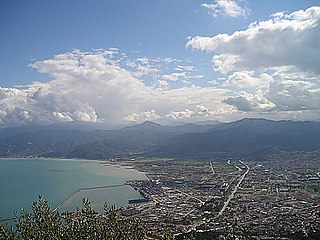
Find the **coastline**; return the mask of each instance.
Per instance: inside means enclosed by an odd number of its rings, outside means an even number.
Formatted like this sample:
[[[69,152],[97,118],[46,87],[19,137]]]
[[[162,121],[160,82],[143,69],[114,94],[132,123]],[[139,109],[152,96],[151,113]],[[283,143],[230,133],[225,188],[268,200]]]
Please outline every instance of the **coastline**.
[[[134,172],[137,174],[141,174],[143,175],[145,179],[149,179],[147,175],[147,173],[137,170],[134,166],[126,165],[128,164],[122,164],[117,162],[113,162],[109,160],[92,160],[88,159],[72,158],[57,158],[37,157],[0,157],[0,161],[25,161],[23,160],[30,161],[34,161],[32,160],[41,161],[59,161],[63,162],[64,161],[68,162],[97,163],[107,168],[112,167],[119,170],[123,169]],[[121,177],[125,177],[124,175],[114,172],[109,174],[105,176],[113,176],[113,177],[117,176]],[[136,179],[132,179],[135,180],[143,180],[142,178],[138,178]],[[96,175],[101,175],[101,171],[100,174],[97,171]]]
[[[97,162],[102,163],[107,161],[101,160],[92,160],[88,159],[74,158],[60,158],[42,157],[0,157],[0,160],[7,160],[11,161],[20,160],[46,160],[63,161],[76,161],[76,162],[80,161]]]
[[[2,199],[4,204],[1,213],[1,217],[6,218],[10,217],[12,212],[22,208],[30,210],[29,204],[36,199],[39,194],[44,195],[54,207],[58,206],[62,202],[72,193],[78,189],[82,189],[79,193],[79,197],[88,193],[89,195],[96,194],[98,189],[100,193],[94,197],[102,197],[102,194],[107,200],[110,195],[107,191],[111,191],[113,197],[115,193],[118,197],[112,198],[108,201],[114,202],[115,205],[126,206],[126,194],[129,194],[128,199],[136,198],[133,192],[129,191],[117,190],[119,185],[127,186],[136,192],[137,191],[125,182],[132,180],[141,180],[148,179],[145,173],[141,172],[136,169],[120,164],[115,166],[113,162],[96,160],[80,159],[42,158],[44,157],[34,158],[18,158],[10,157],[6,158],[0,158],[0,162],[4,163],[4,167],[11,162],[10,166],[29,166],[27,170],[13,167],[15,174],[4,175],[2,180],[6,183],[3,187],[8,190],[5,186],[16,184],[9,180],[12,176],[16,176],[16,173],[22,173],[24,180],[18,182],[18,188],[14,191],[24,194],[24,200],[20,200],[18,194],[6,199]],[[49,194],[47,186],[43,186],[43,181],[35,181],[28,185],[33,189],[40,187],[38,191],[22,193],[28,181],[25,180],[35,176],[31,174],[35,166],[44,166],[44,162],[57,162],[50,167],[44,169],[40,167],[41,171],[36,170],[38,179],[45,178],[53,179],[57,178],[59,180],[53,180],[54,184],[52,190],[57,191]],[[50,171],[63,169],[64,163],[64,161],[70,170],[70,165],[79,166],[75,171],[80,171],[78,176],[73,175],[71,179],[64,174],[74,174],[73,171]],[[68,188],[69,181],[75,181],[74,186]],[[78,194],[75,194],[75,201],[77,201]],[[29,160],[33,162],[32,164],[28,164]],[[34,184],[40,184],[36,188]],[[91,180],[94,178],[101,180]],[[124,180],[116,180],[114,180],[119,178]],[[13,190],[10,186],[10,192]],[[98,202],[93,205],[100,204]],[[21,161],[22,165],[17,160]],[[81,176],[84,172],[86,174]],[[61,175],[54,175],[56,174],[63,174]],[[52,186],[50,182],[50,189]],[[61,197],[54,197],[59,195]],[[92,202],[96,202],[94,199]],[[81,200],[79,204],[81,205]]]

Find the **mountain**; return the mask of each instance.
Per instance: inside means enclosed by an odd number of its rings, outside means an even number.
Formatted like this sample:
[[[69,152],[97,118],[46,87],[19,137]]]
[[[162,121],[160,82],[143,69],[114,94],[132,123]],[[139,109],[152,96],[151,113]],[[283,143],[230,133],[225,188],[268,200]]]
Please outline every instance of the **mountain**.
[[[109,133],[105,138],[92,142],[82,144],[67,154],[67,157],[80,158],[99,159],[120,157],[126,156],[130,153],[140,153],[146,151],[150,149],[154,149],[159,144],[169,139],[175,135],[166,130],[166,128],[158,124],[151,122],[146,122],[141,124],[128,127],[115,131]]]
[[[106,137],[109,132],[103,131],[92,131],[70,130],[52,130],[42,129],[37,131],[23,131],[7,137],[0,140],[0,156],[43,156],[53,152],[68,152],[74,147],[87,142],[92,142]]]
[[[83,144],[75,149],[66,156],[69,157],[80,158],[99,159],[121,157],[126,157],[138,154],[140,155],[154,149],[168,141],[173,137],[188,133],[202,133],[212,128],[212,126],[200,126],[192,124],[186,124],[179,126],[163,126],[159,124],[148,121],[141,124],[127,127],[111,133],[105,138],[97,141]]]
[[[208,123],[198,124],[190,123],[174,126],[164,126],[150,121],[116,130],[103,130],[99,129],[93,130],[93,126],[79,125],[59,125],[35,127],[25,127],[0,130],[0,157],[20,157],[35,156],[69,158],[101,159],[110,158],[139,156],[146,157],[210,157],[215,156],[232,157],[253,156],[266,153],[275,149],[287,151],[312,151],[320,149],[320,122],[312,122],[274,121],[262,119],[245,119],[229,123]]]
[[[206,156],[214,155],[235,156],[245,156],[259,153],[274,149],[279,149],[289,151],[311,151],[320,149],[320,123],[316,122],[275,121],[260,119],[244,119],[233,123],[221,124],[216,126],[204,133],[196,133],[186,134],[174,137],[167,143],[148,153],[148,156],[175,157]]]
[[[112,158],[122,156],[127,156],[132,153],[142,153],[153,149],[167,141],[173,137],[187,133],[204,132],[213,126],[200,126],[192,124],[187,124],[179,126],[164,126],[148,121],[140,124],[123,128],[119,130],[93,130],[91,125],[58,124],[38,127],[25,127],[5,129],[0,129],[0,156],[5,157],[25,157],[30,156],[83,158],[94,159],[99,159]]]

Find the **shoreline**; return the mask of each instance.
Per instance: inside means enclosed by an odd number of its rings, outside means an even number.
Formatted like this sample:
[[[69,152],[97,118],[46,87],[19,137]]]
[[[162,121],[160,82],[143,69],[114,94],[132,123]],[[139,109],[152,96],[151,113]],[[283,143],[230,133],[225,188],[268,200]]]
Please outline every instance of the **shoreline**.
[[[92,160],[88,159],[74,158],[60,158],[42,157],[0,157],[0,160],[16,161],[17,160],[38,160],[42,161],[46,160],[61,161],[75,161],[77,162],[82,161],[97,162],[101,163],[106,162],[108,161],[102,160]]]
[[[100,160],[78,159],[56,158],[52,158],[38,157],[34,158],[20,157],[1,157],[0,160],[6,167],[6,161],[9,165],[10,162],[15,165],[20,165],[20,163],[24,165],[30,165],[27,163],[32,163],[38,165],[38,163],[42,165],[42,164],[53,162],[55,166],[56,164],[61,165],[67,164],[76,165],[83,163],[85,168],[89,164],[88,166],[94,165],[92,169],[88,168],[88,173],[89,175],[114,178],[124,179],[124,181],[115,184],[107,181],[99,183],[94,183],[87,186],[82,186],[77,184],[65,193],[61,194],[61,201],[59,200],[55,202],[55,200],[50,199],[52,206],[56,207],[64,201],[69,194],[79,189],[88,190],[94,190],[101,188],[102,185],[105,192],[107,188],[115,188],[120,185],[127,186],[132,189],[136,191],[136,190],[126,182],[135,180],[138,181],[148,179],[147,175],[143,172],[137,170],[137,169],[120,164],[116,166],[112,162]],[[4,218],[12,215],[5,213]],[[122,203],[117,203],[116,205],[122,206]],[[19,209],[21,208],[22,204],[20,204]],[[44,193],[40,193],[49,196]],[[39,195],[38,193],[35,195]]]
[[[106,167],[113,167],[117,169],[124,169],[130,171],[134,171],[144,175],[145,179],[149,179],[146,172],[143,172],[138,170],[134,167],[129,165],[118,163],[107,160],[92,160],[88,159],[72,158],[54,158],[38,157],[34,157],[30,158],[26,157],[15,157],[17,158],[11,157],[0,157],[0,161],[22,161],[26,160],[26,161],[30,160],[43,161],[59,161],[64,162],[62,161],[77,162],[83,162],[98,163],[103,166]],[[139,178],[137,179],[132,179],[135,180],[143,180]],[[109,175],[112,176],[112,175],[113,174]]]

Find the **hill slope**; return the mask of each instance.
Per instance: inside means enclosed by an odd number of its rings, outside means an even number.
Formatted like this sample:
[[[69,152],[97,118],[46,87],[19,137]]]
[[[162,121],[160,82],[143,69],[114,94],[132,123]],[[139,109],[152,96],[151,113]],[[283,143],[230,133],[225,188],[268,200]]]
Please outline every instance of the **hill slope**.
[[[278,149],[290,151],[311,151],[320,149],[320,123],[314,122],[271,121],[262,119],[245,119],[231,123],[219,125],[204,133],[186,134],[172,138],[170,141],[149,153],[149,156],[183,157],[192,156],[203,156],[213,154],[223,154],[229,156],[237,156],[253,154],[277,148]]]
[[[273,121],[261,119],[245,119],[238,121],[224,124],[208,125],[186,124],[178,126],[164,126],[151,122],[147,122],[117,130],[90,130],[50,127],[45,127],[28,129],[26,128],[4,129],[0,131],[0,156],[11,157],[41,156],[46,157],[76,158],[99,159],[136,156],[153,157],[189,157],[214,156],[218,155],[225,156],[248,156],[266,152],[275,149],[290,151],[311,151],[320,149],[320,122]]]

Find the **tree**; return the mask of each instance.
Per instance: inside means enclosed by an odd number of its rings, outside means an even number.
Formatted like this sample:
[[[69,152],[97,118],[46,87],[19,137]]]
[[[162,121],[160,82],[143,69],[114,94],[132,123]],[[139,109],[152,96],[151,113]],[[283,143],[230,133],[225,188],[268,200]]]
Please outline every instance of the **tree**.
[[[119,239],[131,239],[135,240],[144,239],[145,235],[144,225],[138,220],[140,219],[132,218],[128,219],[121,216],[121,210],[114,207],[109,208],[105,205],[105,214],[99,214],[93,210],[89,201],[85,199],[83,201],[83,206],[74,212],[68,212],[62,213],[58,212],[53,212],[50,208],[47,201],[40,195],[38,202],[34,202],[32,205],[32,214],[29,213],[23,210],[20,212],[20,216],[15,216],[15,226],[9,227],[3,224],[0,224],[0,240],[33,240],[44,239],[48,240],[87,239],[97,240],[108,239],[112,240]]]

